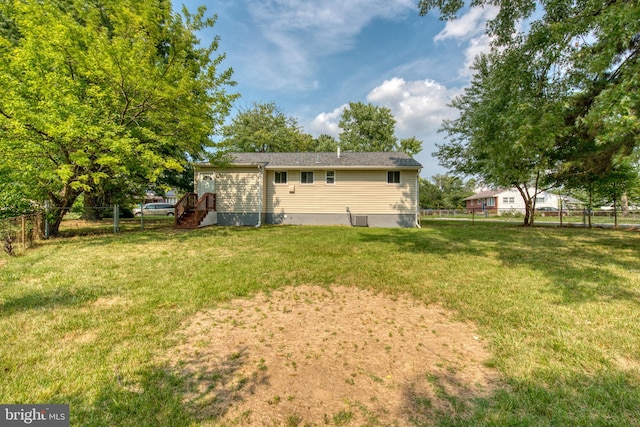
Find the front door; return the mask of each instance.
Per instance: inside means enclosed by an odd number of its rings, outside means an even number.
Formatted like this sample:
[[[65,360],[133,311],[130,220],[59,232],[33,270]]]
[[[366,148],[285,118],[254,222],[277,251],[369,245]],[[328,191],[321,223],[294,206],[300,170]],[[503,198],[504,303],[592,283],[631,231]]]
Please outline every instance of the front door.
[[[202,173],[199,175],[198,186],[198,195],[199,199],[204,193],[215,193],[215,184],[214,173]]]

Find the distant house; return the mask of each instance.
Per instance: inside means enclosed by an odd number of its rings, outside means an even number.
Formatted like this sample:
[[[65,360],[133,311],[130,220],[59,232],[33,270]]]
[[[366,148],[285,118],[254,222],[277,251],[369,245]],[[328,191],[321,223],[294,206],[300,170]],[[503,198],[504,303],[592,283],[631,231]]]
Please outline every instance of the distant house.
[[[144,203],[166,203],[175,204],[178,200],[177,194],[176,194],[175,190],[170,190],[165,193],[164,197],[148,190],[145,194]]]
[[[406,154],[397,152],[338,152],[328,153],[232,153],[228,164],[222,167],[209,164],[195,164],[195,191],[200,199],[207,193],[215,195],[215,211],[201,224],[238,225],[281,224],[312,225],[353,225],[377,227],[415,227],[419,224],[418,179],[421,164]]]
[[[524,200],[517,189],[500,189],[498,190],[488,190],[477,193],[465,199],[466,206],[466,212],[482,212],[486,211],[501,214],[507,212],[517,212],[524,213],[526,209]],[[560,196],[556,194],[548,192],[541,192],[536,197],[535,209],[546,208],[551,208],[560,209],[561,203],[564,210],[576,209],[583,204],[579,200],[564,196]]]

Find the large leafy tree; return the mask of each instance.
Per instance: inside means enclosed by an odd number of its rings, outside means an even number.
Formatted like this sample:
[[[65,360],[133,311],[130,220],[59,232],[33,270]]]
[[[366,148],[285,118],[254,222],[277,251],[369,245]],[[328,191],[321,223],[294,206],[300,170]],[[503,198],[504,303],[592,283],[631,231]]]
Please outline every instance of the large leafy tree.
[[[456,170],[477,174],[490,184],[514,186],[517,181],[530,209],[540,184],[573,186],[580,182],[595,185],[598,180],[619,176],[638,146],[640,131],[638,113],[640,106],[640,3],[627,1],[553,0],[544,2],[473,0],[472,6],[497,5],[500,10],[496,18],[489,23],[488,30],[494,41],[494,51],[475,62],[478,72],[469,89],[454,104],[461,112],[460,119],[444,125],[453,142],[441,146],[438,154],[443,162]],[[420,0],[421,14],[439,8],[442,19],[453,19],[464,3],[458,0]],[[522,19],[532,18],[534,11],[539,18],[531,22],[527,33],[516,33],[516,27]],[[531,195],[526,188],[534,188]]]
[[[344,109],[339,122],[339,126],[342,130],[340,137],[341,148],[347,151],[394,151],[397,147],[397,139],[394,134],[396,121],[392,114],[390,109],[360,102],[350,102],[347,108]]]
[[[250,152],[285,152],[314,151],[315,143],[311,135],[305,134],[295,119],[284,114],[275,103],[255,103],[249,108],[239,112],[230,123],[223,128],[223,139],[218,145],[219,149],[225,151]]]
[[[200,157],[212,143],[210,137],[227,115],[235,95],[227,93],[228,86],[233,85],[230,69],[218,70],[225,55],[216,54],[219,42],[217,38],[208,46],[201,47],[195,33],[214,26],[215,18],[205,19],[203,7],[194,15],[185,10],[182,16],[173,12],[169,0],[7,0],[0,3],[0,147],[14,174],[12,179],[27,186],[32,200],[49,200],[54,209],[51,230],[55,234],[62,218],[81,193],[86,199],[99,198],[114,190],[119,194],[136,192],[157,181],[168,171],[182,171],[189,159]]]
[[[340,137],[341,148],[347,151],[379,151],[384,152],[401,150],[412,156],[420,152],[422,148],[422,142],[413,136],[399,141],[395,134],[395,127],[396,121],[389,108],[358,102],[351,102],[343,111],[338,125],[342,130]]]
[[[484,182],[499,187],[516,187],[525,202],[526,210],[524,225],[533,225],[536,196],[544,189],[541,185],[543,176],[549,168],[556,136],[562,131],[562,121],[557,112],[559,104],[555,98],[556,94],[549,86],[544,76],[547,66],[538,61],[538,67],[533,68],[530,62],[521,62],[519,46],[503,52],[482,56],[476,63],[477,71],[470,86],[463,95],[453,100],[453,106],[461,110],[458,119],[444,122],[443,129],[449,134],[449,142],[438,146],[437,156],[441,164],[458,174],[480,176]]]

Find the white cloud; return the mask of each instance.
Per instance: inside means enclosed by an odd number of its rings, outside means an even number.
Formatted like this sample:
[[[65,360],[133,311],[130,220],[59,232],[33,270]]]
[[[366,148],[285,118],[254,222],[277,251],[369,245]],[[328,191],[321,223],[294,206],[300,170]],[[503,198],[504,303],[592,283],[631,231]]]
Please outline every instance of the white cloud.
[[[449,106],[454,97],[461,93],[461,89],[450,89],[432,80],[426,80],[406,81],[402,78],[394,77],[375,88],[368,94],[366,100],[371,103],[389,108],[396,120],[396,134],[402,138],[415,136],[420,140],[422,135],[430,135],[436,133],[441,127],[443,120],[455,118],[456,110]],[[338,136],[340,132],[338,124],[342,111],[348,106],[344,104],[331,111],[318,114],[311,122],[309,129],[315,136],[323,133]]]
[[[472,68],[476,55],[490,51],[491,38],[485,34],[487,21],[495,18],[500,10],[496,7],[492,6],[482,8],[478,7],[472,8],[465,14],[459,18],[455,20],[447,22],[444,29],[434,37],[434,42],[443,41],[448,39],[452,39],[467,43],[464,53],[465,59],[464,66],[458,72],[459,76],[469,78],[474,74]]]
[[[475,58],[482,53],[486,53],[490,51],[491,38],[485,34],[480,36],[469,41],[469,44],[464,53],[465,57],[465,62],[463,68],[459,70],[459,76],[468,78],[472,76],[474,72],[472,68]]]
[[[499,8],[492,6],[486,7],[476,7],[472,8],[464,15],[457,19],[447,22],[444,29],[433,38],[435,42],[448,39],[469,40],[485,32],[486,21],[496,18]]]
[[[385,81],[379,86],[373,89],[367,97],[367,101],[390,108],[397,122],[396,127],[398,135],[405,137],[429,134],[437,131],[441,126],[443,120],[453,118],[456,110],[448,106],[452,100],[461,91],[449,89],[433,80],[406,81],[401,78],[395,77]]]
[[[458,111],[448,106],[454,97],[461,93],[461,89],[450,89],[433,80],[419,80],[407,81],[403,78],[395,77],[384,82],[370,91],[366,98],[367,101],[380,106],[389,107],[396,121],[396,135],[400,138],[406,138],[414,136],[423,142],[423,150],[415,158],[424,165],[423,175],[427,176],[446,172],[430,154],[436,149],[436,145],[445,142],[445,136],[438,132],[442,125],[442,121],[446,119],[454,119]],[[315,136],[324,133],[338,137],[340,132],[338,124],[342,111],[348,106],[345,104],[327,113],[318,114],[308,127]]]
[[[390,108],[396,121],[396,135],[400,138],[408,138],[413,136],[422,141],[422,151],[415,157],[423,166],[422,176],[429,176],[439,173],[446,173],[445,169],[438,165],[437,160],[431,156],[437,149],[436,145],[445,143],[446,135],[439,132],[445,119],[453,119],[458,115],[457,110],[449,106],[454,97],[461,93],[461,89],[451,89],[433,80],[420,80],[406,81],[401,78],[395,77],[385,81],[380,85],[372,90],[367,97],[367,101]]]
[[[254,31],[259,33],[258,37],[252,37],[252,43],[245,48],[257,54],[250,56],[252,77],[259,81],[268,82],[272,89],[289,88],[294,90],[313,88],[313,82],[307,82],[317,60],[332,54],[348,50],[353,46],[356,37],[364,27],[377,18],[394,19],[406,12],[415,10],[415,2],[411,0],[326,0],[322,2],[311,2],[307,0],[245,0],[245,7],[250,13]]]
[[[341,131],[338,125],[342,113],[348,104],[344,104],[328,113],[320,113],[313,119],[310,125],[310,130],[314,135],[327,134],[337,138]]]

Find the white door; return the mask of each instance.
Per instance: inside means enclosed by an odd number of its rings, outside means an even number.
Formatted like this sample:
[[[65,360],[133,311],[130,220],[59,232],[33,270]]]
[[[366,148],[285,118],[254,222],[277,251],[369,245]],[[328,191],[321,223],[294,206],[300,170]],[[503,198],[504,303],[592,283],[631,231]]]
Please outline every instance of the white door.
[[[198,182],[198,197],[201,197],[205,193],[209,192],[210,193],[215,193],[215,174],[211,173],[209,174],[200,174]]]

